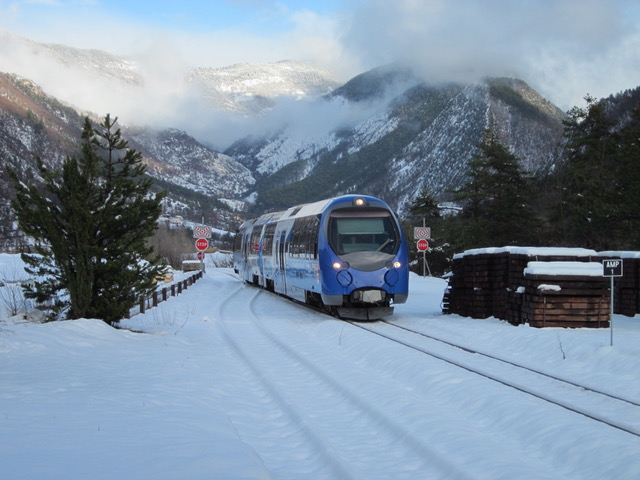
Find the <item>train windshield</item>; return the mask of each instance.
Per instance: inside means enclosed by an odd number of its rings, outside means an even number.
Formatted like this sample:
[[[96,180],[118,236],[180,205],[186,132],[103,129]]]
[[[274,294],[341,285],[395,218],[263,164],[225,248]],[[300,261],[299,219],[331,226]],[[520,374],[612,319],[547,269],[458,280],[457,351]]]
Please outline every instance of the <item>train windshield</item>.
[[[379,209],[363,210],[346,209],[333,211],[330,218],[328,235],[334,252],[339,255],[345,255],[356,252],[380,252],[388,254],[395,254],[400,242],[399,234],[396,228],[395,223],[390,213],[386,210]]]

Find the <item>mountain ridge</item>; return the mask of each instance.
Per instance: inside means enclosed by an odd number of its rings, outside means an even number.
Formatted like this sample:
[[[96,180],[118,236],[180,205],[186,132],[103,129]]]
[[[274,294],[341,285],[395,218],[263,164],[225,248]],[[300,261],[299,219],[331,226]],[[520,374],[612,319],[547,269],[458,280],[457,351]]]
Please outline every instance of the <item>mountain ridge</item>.
[[[387,106],[352,126],[333,130],[317,138],[297,138],[284,130],[267,140],[238,143],[226,151],[253,171],[257,179],[258,199],[255,211],[283,208],[286,203],[301,203],[307,195],[312,199],[357,191],[380,196],[402,213],[425,184],[436,197],[446,201],[449,191],[464,182],[467,161],[471,158],[486,128],[495,128],[501,141],[522,159],[523,167],[530,172],[551,169],[560,159],[558,146],[562,136],[564,114],[534,91],[523,80],[502,78],[489,79],[466,85],[452,83],[436,85],[413,81],[404,71],[398,75],[375,72],[371,75],[364,74],[354,81],[362,84],[368,77],[375,85],[364,85],[364,94],[355,94],[358,103],[381,99],[389,92],[393,92],[384,102]],[[342,92],[353,98],[353,89],[345,88],[331,95],[330,100],[343,97]],[[408,89],[397,88],[399,77]]]

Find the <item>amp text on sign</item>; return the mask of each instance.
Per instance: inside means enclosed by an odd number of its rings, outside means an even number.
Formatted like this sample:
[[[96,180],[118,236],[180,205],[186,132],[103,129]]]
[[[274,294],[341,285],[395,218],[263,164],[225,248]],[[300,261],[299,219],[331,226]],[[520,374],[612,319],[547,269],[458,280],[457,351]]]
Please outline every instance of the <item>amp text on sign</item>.
[[[623,276],[623,263],[622,259],[603,259],[603,276],[608,277],[619,277]]]

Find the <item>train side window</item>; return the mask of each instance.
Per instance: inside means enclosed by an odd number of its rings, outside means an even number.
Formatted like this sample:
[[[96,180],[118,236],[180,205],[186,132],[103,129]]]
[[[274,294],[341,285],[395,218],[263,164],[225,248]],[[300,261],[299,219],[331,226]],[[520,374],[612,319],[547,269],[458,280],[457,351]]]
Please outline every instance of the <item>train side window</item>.
[[[290,253],[292,257],[298,257],[300,252],[299,243],[299,236],[300,238],[299,229],[299,224],[297,220],[296,220],[292,229],[291,238],[291,244]]]
[[[308,259],[308,260],[317,258],[317,250],[319,219],[315,216],[296,219],[291,231],[290,242],[289,256],[297,258]]]
[[[313,241],[313,259],[318,259],[318,227],[316,226],[314,230]],[[315,223],[319,225],[319,221]]]
[[[248,230],[243,236],[243,245],[242,247],[243,253],[245,260],[246,260],[250,251],[250,233]]]
[[[316,217],[309,217],[307,221],[307,239],[306,250],[308,259],[317,259],[317,251],[318,233],[319,219]]]
[[[249,248],[249,254],[257,254],[259,250],[261,232],[262,230],[262,226],[255,226],[252,230]]]
[[[267,225],[263,237],[263,245],[262,249],[263,251],[263,255],[273,255],[273,241],[275,233],[276,226],[275,222]]]
[[[308,257],[308,247],[307,243],[308,239],[308,227],[307,229],[308,222],[308,218],[302,218],[300,226],[300,231],[301,235],[300,237],[301,253],[301,257],[307,259]]]
[[[297,228],[297,221],[295,221],[291,231],[289,238],[289,246],[288,251],[289,257],[297,257],[298,251],[298,246],[297,239],[298,235]]]
[[[242,240],[242,233],[238,230],[236,230],[233,243],[233,248],[234,252],[238,252],[239,253],[241,252]]]

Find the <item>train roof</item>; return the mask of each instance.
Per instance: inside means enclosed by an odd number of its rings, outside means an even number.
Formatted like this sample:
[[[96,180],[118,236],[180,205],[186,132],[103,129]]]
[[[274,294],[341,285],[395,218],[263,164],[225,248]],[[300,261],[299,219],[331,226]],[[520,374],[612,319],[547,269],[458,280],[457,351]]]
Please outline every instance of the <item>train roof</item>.
[[[363,195],[350,194],[322,200],[316,202],[294,206],[284,211],[266,213],[254,219],[247,220],[241,225],[240,229],[262,225],[276,221],[287,219],[292,219],[321,214],[327,209],[335,205],[346,204],[353,204],[357,198],[362,198],[369,204],[373,204],[377,207],[381,207],[388,208],[385,202],[374,197]]]

